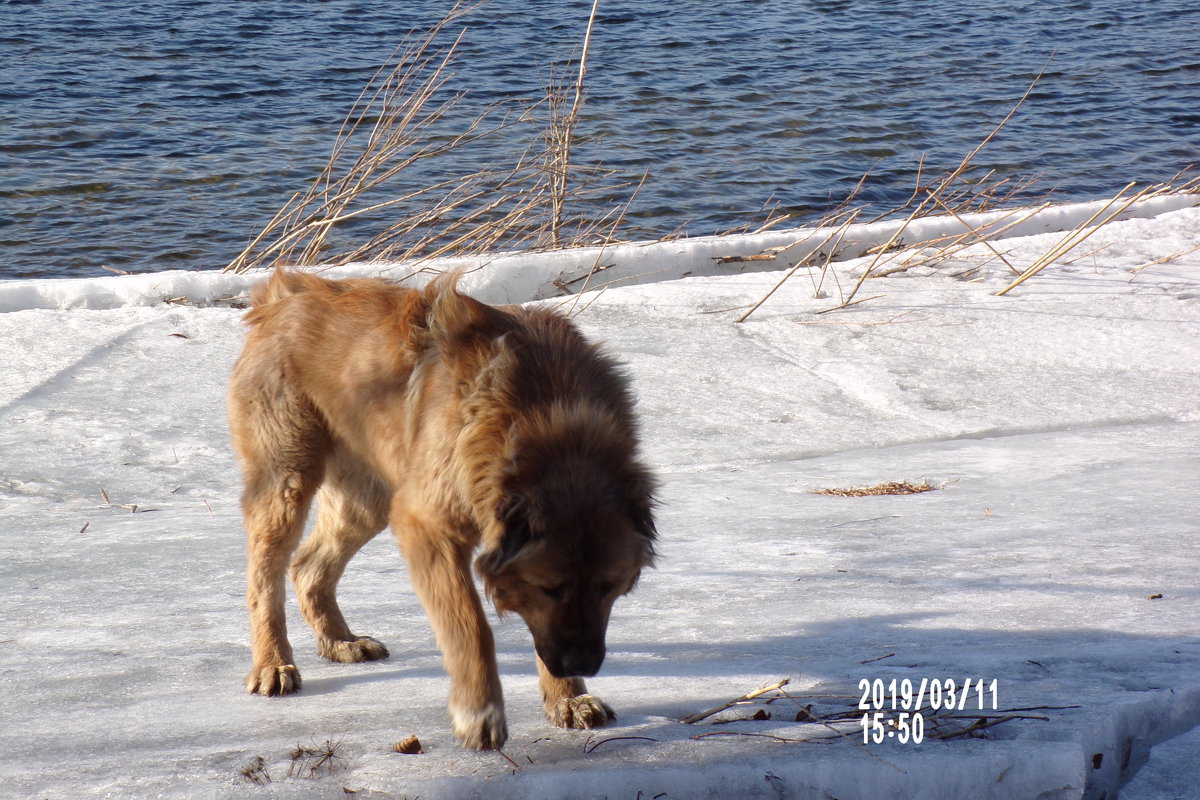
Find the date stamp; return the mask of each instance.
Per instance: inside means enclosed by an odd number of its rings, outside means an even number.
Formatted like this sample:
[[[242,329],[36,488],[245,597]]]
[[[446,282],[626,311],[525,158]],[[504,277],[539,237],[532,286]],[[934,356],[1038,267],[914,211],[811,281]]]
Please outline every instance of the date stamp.
[[[859,683],[860,699],[857,708],[864,713],[861,718],[864,743],[880,743],[891,739],[902,744],[922,742],[925,736],[926,714],[972,710],[995,710],[999,708],[999,679],[969,678],[959,681],[952,678],[922,678],[918,681],[907,679],[887,681],[863,678]]]

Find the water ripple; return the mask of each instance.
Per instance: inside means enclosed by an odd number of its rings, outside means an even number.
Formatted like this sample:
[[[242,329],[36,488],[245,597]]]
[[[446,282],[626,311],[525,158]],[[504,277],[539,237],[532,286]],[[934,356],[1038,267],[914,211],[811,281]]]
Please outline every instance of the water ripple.
[[[1130,180],[1164,180],[1200,156],[1200,7],[1191,0],[1167,0],[1146,4],[1099,0],[1049,4],[1026,0],[931,1],[899,4],[885,0],[742,0],[738,2],[603,0],[593,39],[580,157],[599,159],[632,180],[651,172],[631,212],[627,236],[658,236],[680,227],[700,235],[744,224],[771,198],[800,217],[818,214],[841,199],[869,169],[864,198],[885,206],[908,197],[922,153],[928,170],[952,166],[1006,113],[1050,54],[1057,53],[1041,86],[980,159],[1003,175],[1039,175],[1064,198],[1109,194]],[[447,5],[444,0],[290,3],[219,0],[22,2],[0,3],[0,101],[0,277],[96,274],[104,264],[128,270],[221,266],[322,163],[346,108],[407,30],[429,25]],[[494,0],[470,17],[456,84],[472,91],[476,108],[500,98],[539,96],[550,63],[568,66],[590,7],[588,0]],[[496,144],[461,169],[508,155]],[[445,178],[417,172],[413,183]]]

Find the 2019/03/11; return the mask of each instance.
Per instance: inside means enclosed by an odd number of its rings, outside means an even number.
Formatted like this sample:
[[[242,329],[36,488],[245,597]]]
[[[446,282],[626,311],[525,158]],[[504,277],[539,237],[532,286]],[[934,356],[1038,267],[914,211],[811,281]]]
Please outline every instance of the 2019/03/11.
[[[922,710],[926,708],[933,710],[962,711],[969,706],[980,709],[998,709],[998,680],[968,679],[960,684],[953,679],[936,679],[922,678],[918,684],[909,679],[885,681],[881,679],[863,679],[858,683],[861,694],[858,708],[865,712],[861,718],[864,743],[881,743],[887,739],[893,739],[902,744],[922,742],[925,732],[925,720]]]

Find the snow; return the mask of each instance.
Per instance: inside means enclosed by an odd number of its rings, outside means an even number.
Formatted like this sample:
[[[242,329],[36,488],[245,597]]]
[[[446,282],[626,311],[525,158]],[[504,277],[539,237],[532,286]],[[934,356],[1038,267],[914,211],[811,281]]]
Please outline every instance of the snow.
[[[814,298],[811,277],[800,271],[743,324],[733,321],[777,282],[789,248],[811,233],[789,231],[572,253],[497,256],[464,285],[483,300],[510,302],[553,297],[552,282],[610,263],[592,285],[623,279],[578,300],[578,324],[626,363],[638,396],[647,459],[662,481],[660,565],[614,610],[606,665],[588,686],[618,710],[614,727],[590,733],[552,729],[541,716],[528,634],[517,619],[494,621],[512,735],[502,755],[463,751],[449,734],[441,660],[392,541],[380,536],[349,566],[340,595],[353,627],[388,644],[391,660],[359,666],[321,662],[293,608],[288,619],[305,687],[295,698],[248,697],[240,686],[248,661],[237,472],[225,436],[223,388],[242,339],[239,310],[222,303],[260,277],[193,273],[0,283],[0,594],[0,725],[6,737],[0,784],[13,797],[464,797],[1115,798],[1182,798],[1197,785],[1200,712],[1200,538],[1200,406],[1200,252],[1141,267],[1200,244],[1200,210],[1189,199],[1146,203],[1010,294],[995,296],[1013,277],[984,247],[866,284],[863,303],[825,315],[837,297]],[[764,707],[773,719],[684,725],[680,719],[786,677],[788,693],[821,711],[854,706],[860,680],[997,680],[1000,709],[1037,708],[978,737],[863,745],[860,725],[798,724],[787,700],[723,712],[724,721]],[[996,244],[1014,264],[1027,265],[1096,209],[1083,205],[1046,210]],[[938,490],[906,496],[836,497],[813,490],[926,479]],[[292,749],[337,743],[336,770],[288,776]],[[893,233],[880,224],[852,231],[857,254]],[[238,773],[259,756],[273,782],[256,785]],[[392,743],[416,733],[426,754],[396,755]],[[399,266],[359,265],[334,274],[406,274]],[[716,260],[771,249],[785,254],[775,261]],[[866,258],[836,264],[844,290]]]

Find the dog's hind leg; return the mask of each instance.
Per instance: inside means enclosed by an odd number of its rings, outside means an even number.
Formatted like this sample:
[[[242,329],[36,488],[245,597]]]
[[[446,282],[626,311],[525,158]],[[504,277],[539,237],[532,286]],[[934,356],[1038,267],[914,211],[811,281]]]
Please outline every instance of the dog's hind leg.
[[[290,569],[302,614],[316,636],[318,654],[336,662],[358,662],[388,658],[389,652],[382,643],[368,636],[355,636],[347,624],[336,600],[336,587],[349,560],[372,538],[386,526],[390,495],[385,486],[343,453],[331,456],[326,471],[326,480],[317,496],[317,517],[313,532],[301,545]]]
[[[467,536],[448,521],[429,519],[403,512],[401,503],[393,505],[392,525],[409,568],[412,585],[429,618],[451,682],[449,705],[453,732],[466,746],[478,749],[499,749],[508,738],[502,693],[495,657],[494,640],[472,577],[470,559],[474,547]]]
[[[245,478],[242,505],[247,538],[247,602],[251,635],[252,667],[244,682],[248,692],[280,696],[299,690],[301,682],[287,635],[284,603],[287,565],[302,533],[312,498],[323,478],[324,459],[329,446],[328,437],[312,409],[285,388],[271,395],[249,381],[241,382],[236,370],[229,397],[230,428]]]
[[[552,724],[563,728],[590,729],[603,726],[615,718],[615,714],[609,706],[598,698],[587,693],[585,682],[580,678],[556,678],[547,669],[540,658],[535,654],[544,711],[547,718]]]

